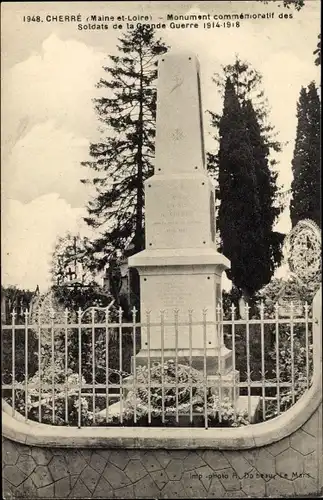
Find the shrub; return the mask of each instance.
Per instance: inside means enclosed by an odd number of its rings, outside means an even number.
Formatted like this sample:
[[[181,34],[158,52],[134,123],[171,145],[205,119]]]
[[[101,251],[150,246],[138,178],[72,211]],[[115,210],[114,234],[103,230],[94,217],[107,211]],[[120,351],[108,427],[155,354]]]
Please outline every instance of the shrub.
[[[191,408],[197,420],[198,425],[204,425],[204,413],[206,404],[208,424],[212,427],[235,427],[249,424],[247,413],[235,409],[227,397],[221,401],[209,391],[205,394],[203,374],[189,366],[180,364],[176,366],[173,360],[168,360],[164,364],[156,363],[149,369],[145,366],[137,367],[137,383],[141,385],[128,393],[124,403],[123,420],[124,425],[133,424],[135,413],[138,425],[147,425],[148,415],[150,415],[152,424],[159,426],[177,426],[182,424],[176,422],[176,414],[181,418],[190,416]],[[116,417],[110,419],[109,423],[116,423]],[[185,426],[189,422],[186,417]],[[158,385],[164,384],[164,389]],[[164,422],[161,421],[164,415]]]
[[[2,383],[5,384],[11,384],[13,375],[13,364],[12,360],[13,348],[13,338],[11,330],[5,330],[2,334],[2,346],[1,361]],[[16,330],[15,335],[14,365],[15,367],[15,380],[18,382],[22,382],[25,377],[25,332],[21,330]],[[33,332],[29,332],[28,339],[28,370],[29,376],[35,375],[37,364],[37,355],[38,343],[36,337]]]
[[[93,414],[89,409],[89,403],[85,397],[80,398],[81,405],[79,405],[79,376],[68,369],[66,376],[60,365],[56,363],[53,368],[48,366],[43,370],[40,377],[38,372],[28,380],[29,387],[27,401],[25,399],[25,391],[18,389],[15,393],[15,409],[25,416],[26,406],[27,402],[27,411],[28,419],[54,425],[67,425],[65,420],[68,414],[68,425],[78,425],[78,420],[79,406],[81,409],[81,417],[82,425],[88,425],[92,422]],[[82,377],[80,382],[84,385],[86,380]],[[10,405],[12,403],[12,398],[6,398]],[[55,393],[51,390],[52,383],[55,387]],[[60,389],[56,388],[60,385]]]
[[[235,427],[249,424],[246,412],[236,411],[229,399],[225,398],[221,401],[209,392],[205,393],[203,376],[200,372],[185,365],[178,365],[177,370],[174,362],[170,360],[163,364],[155,363],[150,370],[150,375],[147,367],[137,367],[137,383],[141,386],[129,391],[125,399],[122,413],[123,419],[122,425],[134,425],[134,417],[136,412],[137,425],[148,425],[148,415],[150,415],[152,425],[163,426],[177,426],[183,424],[176,422],[176,402],[180,418],[187,417],[183,425],[188,425],[188,419],[192,407],[195,419],[193,425],[204,425],[206,405],[208,423],[210,427]],[[79,419],[79,410],[81,409],[81,426],[90,425],[120,425],[120,417],[110,416],[106,424],[106,418],[98,415],[98,411],[104,408],[96,406],[97,398],[95,398],[94,407],[91,391],[88,397],[79,397],[79,384],[85,385],[86,381],[84,377],[80,380],[79,375],[69,370],[65,373],[58,361],[53,367],[48,365],[42,370],[40,381],[39,371],[27,382],[32,386],[28,391],[27,408],[28,418],[35,421],[39,421],[39,414],[41,410],[41,422],[55,425],[78,425]],[[16,390],[16,409],[24,415],[26,406],[24,390]],[[56,386],[55,395],[51,389],[52,385]],[[162,381],[165,385],[163,390],[159,385]],[[41,397],[38,389],[43,386]],[[175,381],[184,387],[176,387]],[[96,413],[95,424],[93,420],[93,413]],[[166,419],[162,423],[163,413]],[[150,379],[150,393],[148,381]]]
[[[280,329],[279,342],[278,346],[279,354],[279,383],[294,383],[294,388],[290,387],[280,388],[280,413],[286,411],[295,403],[296,403],[306,390],[307,386],[307,359],[306,348],[305,329],[298,325],[295,325],[295,332],[293,340],[293,354],[292,356],[291,338],[291,334],[286,327]],[[273,400],[267,405],[266,412],[266,419],[272,418],[278,415],[278,409],[277,400]],[[313,346],[309,343],[308,362],[308,366],[309,386],[313,371]],[[269,355],[272,360],[274,366],[276,367],[276,343],[274,349],[270,351]],[[278,380],[277,374],[275,369],[276,376],[271,380],[277,384]]]
[[[224,398],[221,402],[217,396],[212,395],[208,399],[208,413],[210,426],[219,426],[220,423],[222,426],[231,427],[237,427],[247,425],[249,425],[248,412],[245,410],[235,410],[234,407],[228,398]]]
[[[176,403],[177,401],[178,413],[189,413],[191,405],[195,409],[203,404],[204,399],[203,380],[203,376],[198,370],[192,369],[188,366],[179,364],[176,370],[176,364],[172,359],[163,364],[155,363],[150,369],[150,378],[147,366],[138,366],[136,372],[136,379],[138,384],[143,385],[134,391],[130,391],[127,397],[126,404],[126,412],[133,416],[134,410],[139,411],[141,415],[148,415],[149,408],[152,415],[161,417],[164,403],[165,417],[173,417],[176,413]],[[164,389],[161,387],[154,387],[154,384],[164,385]],[[185,384],[185,387],[176,387],[176,383],[180,385]]]
[[[297,279],[292,277],[287,280],[287,281],[281,278],[273,278],[270,283],[257,293],[255,299],[258,303],[263,302],[267,313],[270,317],[275,317],[275,305],[280,297],[289,302],[297,300],[304,304],[307,302],[310,305],[320,284],[310,283],[306,285],[301,283]],[[311,310],[309,307],[309,314],[311,314]]]

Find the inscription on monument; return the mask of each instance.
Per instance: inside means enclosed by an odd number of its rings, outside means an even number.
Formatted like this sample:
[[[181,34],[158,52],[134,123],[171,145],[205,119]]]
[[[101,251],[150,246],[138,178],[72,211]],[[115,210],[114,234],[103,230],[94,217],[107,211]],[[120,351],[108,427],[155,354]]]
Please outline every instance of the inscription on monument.
[[[164,326],[164,347],[174,349],[176,342],[176,333],[175,322],[177,317],[179,324],[177,330],[181,348],[188,348],[190,343],[190,336],[188,323],[191,314],[192,322],[192,346],[196,348],[203,348],[204,344],[203,329],[203,309],[206,313],[205,320],[209,322],[215,321],[214,292],[214,282],[213,277],[206,274],[194,275],[177,274],[159,276],[148,276],[142,283],[141,296],[146,310],[151,311],[150,322],[159,325],[150,327],[150,348],[160,348],[161,338],[160,317],[163,310],[164,321],[169,324]],[[207,346],[214,345],[216,338],[214,324],[209,323],[207,330]],[[143,329],[142,341],[147,343],[147,331]],[[158,302],[158,310],[153,306]],[[194,286],[194,293],[191,292]]]
[[[210,242],[211,237],[210,226],[210,186],[208,178],[200,175],[198,182],[194,176],[191,174],[182,178],[178,177],[167,179],[163,178],[160,182],[152,181],[148,182],[150,186],[146,194],[146,228],[147,242],[151,244],[154,248],[185,248],[200,247]]]
[[[161,303],[163,307],[172,311],[175,309],[179,310],[183,313],[188,311],[187,310],[183,311],[188,307],[187,302],[191,297],[191,291],[185,285],[185,283],[181,283],[179,279],[175,280],[173,278],[166,282],[164,278],[160,282],[155,279],[155,285],[158,290],[160,286],[160,290],[161,294],[160,297]]]
[[[182,313],[187,317],[188,311],[192,309],[201,316],[203,309],[207,309],[211,319],[211,314],[214,309],[214,294],[213,281],[212,277],[206,274],[196,275],[174,274],[169,275],[153,276],[148,276],[142,284],[142,294],[146,309],[153,311],[157,309],[153,305],[158,299],[158,311],[163,310],[173,311],[175,309]],[[192,283],[194,283],[194,288],[195,294],[192,294]]]

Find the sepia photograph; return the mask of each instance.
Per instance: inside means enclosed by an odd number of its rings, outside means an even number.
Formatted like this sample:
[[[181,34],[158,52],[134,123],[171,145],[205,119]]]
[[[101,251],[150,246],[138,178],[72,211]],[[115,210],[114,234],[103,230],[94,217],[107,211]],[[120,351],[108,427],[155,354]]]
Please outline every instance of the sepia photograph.
[[[1,262],[2,492],[3,499],[122,498],[141,499],[206,498],[294,498],[323,497],[322,331],[321,156],[321,6],[319,0],[153,1],[2,2],[1,9]]]

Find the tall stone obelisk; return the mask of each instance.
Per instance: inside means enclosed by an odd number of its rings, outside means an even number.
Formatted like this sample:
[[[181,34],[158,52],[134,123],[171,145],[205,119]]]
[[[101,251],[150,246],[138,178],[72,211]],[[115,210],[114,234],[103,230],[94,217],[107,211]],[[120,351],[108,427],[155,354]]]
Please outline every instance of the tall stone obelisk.
[[[160,310],[164,311],[164,323],[175,322],[177,309],[178,328],[165,324],[162,337],[160,325],[142,329],[141,349],[136,358],[136,363],[143,364],[147,360],[149,344],[151,360],[160,360],[162,346],[164,350],[164,359],[174,359],[176,353],[178,361],[186,363],[192,358],[192,367],[203,369],[204,352],[207,357],[207,373],[211,375],[219,372],[225,374],[231,370],[231,353],[223,344],[215,324],[203,325],[203,309],[206,309],[206,322],[215,322],[217,318],[217,307],[221,294],[221,273],[231,265],[227,258],[217,252],[215,242],[214,187],[206,171],[199,66],[197,58],[192,54],[175,55],[171,53],[163,56],[159,63],[157,95],[156,152],[154,176],[145,181],[145,215],[146,249],[130,258],[129,265],[138,269],[140,277],[141,307],[141,321],[145,322],[145,311],[150,311],[150,324],[160,324],[161,318]],[[189,320],[189,310],[193,310],[191,314],[193,322],[200,322],[190,330],[188,325],[181,325]]]

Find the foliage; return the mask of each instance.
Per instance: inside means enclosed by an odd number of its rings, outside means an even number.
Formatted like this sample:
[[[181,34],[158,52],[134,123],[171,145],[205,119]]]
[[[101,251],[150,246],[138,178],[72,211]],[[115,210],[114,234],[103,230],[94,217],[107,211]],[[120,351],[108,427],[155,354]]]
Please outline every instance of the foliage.
[[[280,298],[287,301],[301,302],[303,306],[302,318],[306,316],[305,304],[308,304],[307,312],[310,319],[312,315],[312,302],[318,286],[313,287],[308,284],[306,286],[298,282],[296,278],[291,277],[287,280],[280,278],[273,278],[270,283],[257,292],[249,303],[250,309],[249,318],[260,318],[260,307],[263,303],[264,317],[270,319],[275,319],[277,314],[280,318],[280,309],[276,310],[276,304]],[[249,324],[249,345],[247,341],[246,326],[237,324],[235,328],[235,356],[236,368],[240,373],[240,381],[247,381],[247,343],[249,348],[249,354],[250,374],[253,381],[261,380],[262,372],[262,349],[260,324]],[[271,324],[264,324],[264,338],[265,372],[266,380],[272,379],[276,373],[276,326]],[[304,359],[300,364],[298,352],[304,353],[305,339],[305,327],[301,324],[294,324],[295,365],[300,366],[300,383],[302,378]],[[239,296],[237,290],[233,288],[230,293],[223,293],[223,303],[224,319],[231,320],[231,303],[236,307],[235,318],[237,319],[238,304]],[[291,360],[290,345],[290,325],[279,324],[279,351],[288,352]],[[232,329],[231,325],[224,325],[224,341],[227,348],[232,349]],[[285,373],[283,368],[288,366],[283,358],[281,362],[281,373]],[[304,392],[304,386],[297,382],[300,390]],[[281,347],[285,343],[285,348]],[[287,392],[286,398],[289,397]]]
[[[93,365],[95,369],[95,379],[96,383],[105,383],[106,379],[106,373],[107,367],[112,377],[110,375],[110,383],[119,383],[119,372],[129,375],[131,364],[131,357],[133,354],[133,344],[132,333],[123,331],[121,344],[117,329],[110,329],[108,339],[105,328],[95,328],[94,349],[93,346],[93,340],[90,329],[82,331],[81,340],[82,351],[81,356],[82,373],[88,383],[92,383],[93,379]],[[69,366],[77,373],[79,364],[79,332],[75,329],[70,333],[69,362]],[[107,349],[108,351],[108,363],[107,360]]]
[[[30,384],[35,384],[35,388],[29,389],[27,403],[28,419],[54,425],[66,425],[67,417],[69,425],[78,425],[78,419],[79,409],[81,409],[81,421],[82,425],[91,425],[93,418],[93,413],[89,409],[89,399],[84,397],[79,399],[79,386],[86,383],[84,377],[79,378],[78,374],[74,373],[69,369],[65,375],[63,368],[56,364],[53,371],[48,365],[47,369],[41,372],[41,378],[38,371],[28,382]],[[26,404],[24,391],[16,391],[16,402],[15,406],[18,412],[25,414]],[[44,387],[45,383],[48,387],[53,384],[62,386],[60,390],[55,390],[55,394],[49,389],[42,389],[41,398],[40,397],[39,387]]]
[[[278,346],[276,341],[275,328],[271,327],[271,337],[273,341],[272,347],[269,346],[268,361],[268,366],[271,366],[271,372],[274,376],[271,380],[272,382],[289,383],[293,383],[294,387],[280,388],[280,412],[282,413],[291,407],[304,393],[306,389],[307,373],[310,380],[313,370],[313,349],[310,343],[311,333],[311,325],[309,325],[308,330],[309,337],[308,354],[306,344],[306,329],[304,324],[294,324],[293,329],[293,340],[291,340],[291,326],[280,324],[279,329]],[[282,294],[284,299],[288,301],[297,298],[303,305],[308,304],[308,317],[310,318],[312,314],[312,310],[311,306],[317,287],[308,286],[301,284],[295,277],[291,277],[287,280],[275,278],[257,294],[257,299],[263,301],[268,317],[276,317],[276,312],[275,305],[278,301],[278,297]],[[278,415],[278,410],[277,399],[267,403],[266,410],[266,419],[272,418]],[[279,354],[278,359],[278,371],[277,368],[277,349]],[[306,311],[304,307],[303,314],[306,317]]]
[[[2,380],[4,384],[11,384],[13,371],[15,368],[15,379],[20,382],[25,376],[25,330],[15,330],[14,341],[14,357],[13,354],[13,335],[11,331],[4,330],[2,336],[2,354],[1,358]],[[13,318],[15,325],[24,325],[29,316],[25,314],[30,309],[31,305],[37,297],[36,293],[29,290],[22,290],[14,286],[1,287],[1,294],[4,301],[5,313],[2,318],[3,323],[11,325]],[[37,348],[37,339],[31,332],[28,337],[28,349],[29,353],[28,362],[28,370],[29,374],[35,374],[35,361],[36,359],[35,352]],[[13,310],[15,312],[14,319],[12,315]]]
[[[321,228],[321,196],[320,187],[321,173],[320,166],[321,162],[320,149],[320,101],[317,89],[314,82],[311,82],[307,88],[301,87],[299,100],[297,104],[297,117],[298,121],[296,138],[292,163],[293,180],[291,185],[292,193],[292,198],[290,204],[290,212],[293,228],[301,219],[313,219]]]
[[[225,93],[223,113],[220,123],[220,147],[218,156],[219,164],[219,193],[220,205],[218,215],[218,226],[221,237],[221,251],[231,260],[231,269],[227,274],[234,284],[238,288],[247,296],[251,295],[263,285],[267,278],[263,276],[263,259],[266,231],[262,224],[263,219],[256,170],[256,160],[253,154],[251,139],[245,115],[235,91],[234,86],[228,78]]]
[[[234,87],[236,95],[241,106],[245,105],[247,101],[251,102],[258,122],[262,139],[264,143],[264,147],[268,148],[268,152],[271,156],[270,165],[273,166],[277,163],[274,158],[274,153],[281,151],[282,145],[276,138],[277,134],[273,125],[271,125],[269,119],[270,109],[268,101],[263,90],[262,75],[246,61],[241,59],[236,54],[234,63],[222,66],[222,73],[215,73],[212,80],[219,90],[224,98],[227,79],[229,78]],[[219,139],[218,133],[220,124],[221,115],[210,111],[211,123],[214,129],[214,137],[218,143]],[[208,167],[211,173],[216,175],[218,166],[218,162],[217,155],[210,153],[208,155]]]
[[[263,302],[268,315],[273,317],[275,314],[275,305],[278,301],[280,297],[288,301],[295,301],[295,299],[305,304],[307,302],[310,306],[318,287],[310,283],[306,284],[300,283],[295,277],[291,277],[287,280],[282,278],[274,278],[256,294],[255,299]]]
[[[283,383],[286,382],[293,384],[294,387],[280,388],[280,413],[289,409],[292,405],[296,403],[306,390],[307,386],[307,374],[309,379],[309,384],[313,371],[313,347],[310,343],[308,347],[308,356],[307,354],[305,334],[305,328],[301,325],[294,325],[293,346],[291,343],[291,333],[288,327],[280,328],[279,342],[278,347],[275,342],[274,348],[270,351],[269,356],[276,365],[276,346],[279,351],[279,377],[276,369],[276,377],[271,381]],[[266,412],[266,419],[273,418],[279,414],[278,409],[277,400],[273,400],[267,405]]]
[[[122,359],[122,364],[120,368],[120,338],[115,328],[110,328],[108,333],[105,328],[95,328],[94,339],[94,345],[91,330],[91,324],[95,323],[116,322],[122,322],[122,312],[117,310],[111,302],[111,297],[103,295],[95,288],[80,288],[72,289],[61,287],[54,287],[48,292],[40,296],[32,312],[32,324],[45,324],[54,326],[55,352],[55,359],[63,366],[65,362],[64,357],[66,330],[64,325],[68,325],[68,365],[73,371],[78,372],[79,356],[79,344],[81,340],[81,352],[82,374],[89,384],[92,380],[93,352],[96,369],[96,379],[104,383],[106,375],[106,351],[108,347],[109,364],[108,369],[130,369],[130,358],[132,354],[132,333],[127,328],[123,328],[121,343]],[[41,332],[42,346],[48,350],[47,363],[51,363],[51,352],[50,347],[52,339],[51,329],[43,328]],[[88,324],[89,328],[82,327],[81,332],[76,328],[69,327],[70,323],[78,323],[80,318],[82,325]],[[42,360],[45,361],[45,353],[42,353]],[[38,327],[34,332],[38,337]],[[105,308],[110,305],[108,312]],[[92,309],[93,306],[101,309]],[[108,346],[106,340],[108,334]],[[62,325],[59,329],[58,325]]]
[[[198,370],[192,369],[191,374],[189,366],[178,364],[176,369],[176,364],[172,359],[162,364],[157,362],[149,369],[145,366],[139,366],[136,370],[136,375],[137,383],[142,385],[127,398],[127,406],[131,414],[139,403],[139,413],[147,415],[149,406],[153,416],[161,415],[163,405],[164,403],[165,413],[174,415],[176,412],[176,401],[178,401],[178,409],[179,413],[185,412],[189,411],[191,401],[194,408],[203,404],[203,399],[204,395],[203,388],[203,376]],[[161,384],[166,385],[173,384],[173,387],[165,388],[164,390],[160,387],[154,387],[154,384]],[[176,380],[178,384],[186,384],[186,387],[175,387]],[[190,384],[192,384],[192,396],[190,392]]]
[[[305,0],[283,0],[283,6],[289,9],[291,5],[292,6],[298,11],[305,5]],[[273,1],[277,3],[277,2],[281,3],[281,0],[259,0],[261,1],[265,4],[268,4],[269,2],[273,2]]]
[[[106,310],[99,310],[94,313],[90,309],[81,316],[82,325],[88,324],[89,328],[82,327],[81,332],[69,324],[78,322],[79,317],[76,311],[70,310],[65,310],[66,305],[70,305],[77,302],[81,305],[80,298],[64,296],[65,301],[59,301],[52,290],[40,296],[32,309],[30,323],[36,326],[30,331],[28,342],[29,362],[28,373],[31,378],[29,382],[38,384],[40,375],[43,385],[48,379],[51,386],[54,372],[54,383],[65,383],[65,373],[72,377],[79,376],[79,345],[81,345],[81,375],[85,383],[89,384],[93,383],[93,365],[96,371],[94,383],[106,383],[107,369],[110,383],[115,383],[119,381],[119,372],[129,371],[132,352],[132,333],[123,328],[122,343],[116,329],[110,328],[108,334],[105,328],[96,328],[95,333],[91,333],[91,325],[94,321],[104,323],[106,316]],[[42,408],[45,417],[51,418],[51,408],[54,400],[57,410],[57,423],[61,422],[61,415],[65,414],[65,391],[63,396],[58,393],[53,397],[50,393]],[[21,382],[25,379],[25,343],[17,340],[16,333],[15,363],[16,381]],[[10,383],[12,376],[12,346],[11,339],[6,335],[4,345],[7,354],[4,369],[4,383]],[[73,405],[78,397],[72,392],[68,403],[70,415],[68,422],[72,423],[76,411]],[[115,308],[110,307],[109,322],[115,322],[121,320]],[[38,413],[35,404],[36,400],[32,398],[28,410]],[[17,393],[17,403],[24,404],[24,395]],[[86,310],[86,305],[93,306],[93,301],[87,303],[84,297],[83,305]],[[53,325],[53,329],[44,327],[38,328],[38,325]],[[52,350],[52,340],[54,340],[54,347]],[[57,291],[61,291],[61,287],[57,287]],[[106,357],[108,352],[108,368]],[[108,304],[102,304],[102,309]],[[40,347],[40,359],[38,355]],[[137,346],[139,342],[137,337]]]
[[[109,384],[118,383],[121,378],[130,374],[121,368],[125,366],[130,371],[130,357],[132,353],[132,339],[129,332],[124,332],[122,346],[122,358],[120,358],[120,346],[119,337],[114,329],[110,329],[108,338],[104,328],[95,329],[94,348],[93,347],[93,336],[83,326],[80,339],[78,328],[69,328],[67,337],[65,329],[55,328],[53,348],[51,336],[42,331],[41,342],[40,359],[37,355],[33,362],[34,371],[29,371],[28,384],[34,385],[34,389],[29,389],[27,405],[28,418],[38,421],[39,415],[39,406],[41,402],[41,417],[43,422],[58,425],[65,425],[65,415],[68,410],[68,425],[77,425],[78,421],[79,401],[79,380],[83,384],[105,384],[108,376]],[[81,406],[81,415],[82,425],[90,425],[93,417],[93,412],[103,408],[98,405],[104,403],[104,397],[95,398],[95,407],[93,407],[93,399],[89,390],[82,389]],[[25,392],[17,389],[15,405],[18,411],[25,413]],[[81,321],[91,326],[91,319],[85,316]],[[19,381],[25,384],[25,374],[24,369]],[[81,343],[81,366],[79,362],[79,339]],[[61,387],[53,393],[51,389],[53,385]],[[34,348],[38,354],[39,345],[37,340]],[[42,387],[41,400],[39,404],[39,387]],[[104,322],[103,316],[95,320]],[[108,363],[105,361],[108,350]],[[93,367],[96,371],[93,379]],[[11,404],[11,395],[7,400]],[[88,398],[83,394],[88,393]],[[54,405],[55,415],[52,409]],[[43,388],[47,385],[47,389]]]
[[[176,426],[176,402],[178,402],[178,413],[181,417],[190,415],[191,404],[194,415],[199,415],[198,424],[204,425],[204,406],[206,402],[208,422],[210,426],[231,427],[236,427],[249,424],[246,411],[235,410],[228,398],[220,399],[209,392],[205,393],[203,385],[203,377],[201,372],[184,365],[179,364],[177,370],[174,361],[170,360],[162,364],[158,362],[151,367],[149,376],[147,367],[137,367],[137,384],[144,386],[128,392],[123,409],[123,425],[133,425],[135,412],[137,419],[137,424],[142,425],[146,423],[149,411],[151,415],[153,424]],[[97,412],[103,409],[102,405],[98,406],[98,397],[95,398],[94,407],[92,393],[88,391],[88,397],[84,397],[84,388],[82,392],[83,396],[79,398],[80,383],[84,386],[87,382],[85,377],[81,377],[70,369],[65,371],[59,362],[53,365],[54,369],[48,364],[41,374],[41,380],[38,371],[28,382],[34,386],[29,391],[27,406],[28,419],[39,421],[39,414],[41,408],[41,422],[56,425],[78,425],[78,415],[81,408],[81,425],[88,425],[120,425],[120,419],[114,415],[108,414],[108,422],[103,414]],[[25,414],[26,404],[23,390],[17,390],[16,395],[15,407],[20,413]],[[161,384],[162,380],[165,385],[164,391],[159,387],[154,387],[154,384]],[[161,419],[163,408],[162,401],[164,405],[165,423]],[[51,388],[54,384],[57,388],[54,397]],[[40,399],[39,394],[40,381],[43,388]],[[186,387],[175,387],[176,380],[178,385],[186,384]],[[96,415],[95,424],[93,417],[94,411]],[[104,404],[106,398],[100,398]],[[12,403],[10,396],[7,402]],[[147,390],[150,382],[150,392]]]
[[[22,324],[25,322],[25,318],[24,314],[27,309],[29,309],[34,297],[38,294],[38,289],[34,292],[30,290],[20,289],[15,286],[8,285],[7,287],[1,286],[1,298],[4,302],[5,312],[3,309],[2,312],[6,319],[6,323],[11,323],[12,319],[11,314],[14,310],[16,314],[15,319],[15,324]]]
[[[146,418],[150,412],[152,418],[157,424],[161,425],[163,413],[165,420],[165,425],[176,425],[176,415],[183,417],[184,415],[189,416],[192,408],[192,413],[201,415],[200,423],[204,417],[204,405],[207,404],[207,414],[210,425],[231,426],[247,425],[249,423],[244,412],[234,411],[233,406],[226,397],[220,402],[218,398],[209,392],[205,392],[203,374],[199,371],[194,369],[187,365],[178,364],[177,369],[174,360],[169,360],[162,364],[158,362],[149,368],[144,366],[138,367],[136,372],[138,387],[128,393],[125,403],[124,416],[125,420],[133,420],[135,412],[138,421]],[[155,385],[164,385],[164,389]]]
[[[242,426],[249,425],[248,414],[246,410],[235,409],[233,405],[228,398],[224,398],[221,401],[217,396],[211,395],[208,400],[208,414],[211,425],[218,422],[226,425],[223,426],[234,427],[238,427]]]
[[[85,310],[90,307],[106,307],[113,301],[111,294],[109,293],[96,283],[92,281],[87,287],[77,286],[70,286],[66,285],[60,286],[53,286],[52,288],[53,294],[59,305],[70,310],[77,311],[79,308]],[[110,308],[112,313],[115,317],[117,315],[116,309],[114,305]]]
[[[5,330],[2,335],[1,363],[2,383],[4,384],[8,384],[12,383],[14,373],[15,377],[14,377],[17,382],[21,382],[25,377],[25,341],[25,330],[15,330],[14,357],[13,354],[13,337],[11,331]],[[29,376],[34,375],[37,368],[37,354],[38,342],[34,333],[30,331],[28,338],[28,350],[29,354],[28,359],[28,370]]]
[[[52,255],[51,268],[52,285],[61,285],[67,282],[76,281],[83,285],[85,285],[93,281],[95,277],[94,273],[90,271],[91,266],[90,241],[87,237],[82,237],[78,234],[74,235],[68,231],[65,235],[57,238]]]
[[[38,325],[65,324],[65,309],[55,296],[53,289],[50,289],[46,292],[38,295],[33,302],[30,312],[28,323],[32,325],[35,325],[34,332],[37,337],[39,336]],[[47,328],[41,328],[40,330],[42,339],[51,341],[51,331]]]
[[[222,292],[222,304],[223,316],[225,320],[231,320],[232,314],[232,308],[231,310],[232,305],[234,306],[236,310],[238,309],[240,296],[241,295],[238,289],[233,285],[231,290],[227,293],[224,289]]]
[[[262,251],[263,258],[262,265],[257,268],[259,275],[259,284],[265,284],[269,282],[277,266],[280,265],[282,258],[282,247],[284,236],[280,233],[272,230],[282,209],[276,205],[277,194],[277,173],[270,168],[269,162],[270,148],[264,139],[257,115],[250,100],[247,100],[243,109],[245,116],[255,163],[255,168],[256,180],[258,188],[258,196],[261,201],[260,208],[261,227],[263,232]]]
[[[320,66],[321,64],[321,34],[318,35],[318,40],[317,47],[313,53],[316,57],[315,60],[315,64],[316,66]]]
[[[224,91],[224,104],[222,116],[211,112],[211,123],[219,137],[215,136],[219,141],[219,150],[217,154],[208,153],[208,170],[218,181],[218,198],[220,202],[217,225],[219,229],[223,254],[225,245],[229,253],[225,255],[230,259],[229,252],[234,258],[233,283],[248,296],[268,282],[282,259],[282,247],[283,235],[272,230],[282,209],[282,205],[278,196],[277,175],[273,168],[276,162],[273,154],[281,150],[281,144],[276,140],[274,127],[269,124],[269,107],[262,88],[262,76],[247,62],[236,56],[235,63],[222,67],[222,74],[215,74],[213,80],[217,87]],[[248,239],[250,239],[250,264],[253,272],[246,271],[247,276],[252,275],[250,290],[245,286],[248,280],[244,277],[242,268],[248,267],[248,261],[244,262],[248,246]],[[252,201],[245,215],[246,220],[237,221],[249,196]],[[225,209],[220,207],[224,202],[232,205],[231,214],[227,213],[227,220],[221,222]],[[242,232],[245,240],[241,246],[240,256],[238,242],[241,234],[238,226],[247,230]],[[232,216],[231,229],[225,230],[226,222]],[[239,141],[233,136],[239,128]],[[231,98],[228,98],[228,85],[231,86]],[[236,181],[239,186],[239,193],[234,186]],[[230,202],[225,201],[226,196],[230,196]],[[236,266],[240,258],[240,269]],[[257,215],[253,219],[252,210]]]
[[[111,66],[103,67],[109,78],[100,80],[97,87],[105,90],[105,96],[94,99],[95,108],[102,125],[102,141],[90,145],[91,161],[84,161],[82,165],[91,168],[97,175],[91,180],[84,180],[96,189],[96,197],[87,205],[88,216],[85,220],[92,228],[101,228],[101,233],[92,243],[92,268],[103,269],[115,251],[123,252],[127,246],[132,245],[132,252],[136,253],[144,248],[144,181],[153,174],[154,140],[155,136],[157,59],[168,49],[160,40],[155,38],[154,30],[147,26],[141,26],[124,34],[119,40],[119,55],[110,55]]]
[[[92,243],[88,238],[68,233],[63,237],[58,237],[56,245],[52,257],[52,266],[51,270],[52,278],[52,290],[59,304],[63,305],[69,309],[85,309],[90,306],[105,307],[114,299],[114,305],[123,307],[125,314],[129,311],[128,296],[124,297],[120,291],[121,280],[120,265],[123,260],[111,257],[109,265],[106,271],[109,277],[109,288],[103,288],[98,282],[99,274],[92,270],[92,265],[93,257],[91,253]],[[138,300],[133,299],[133,305],[137,306]]]

